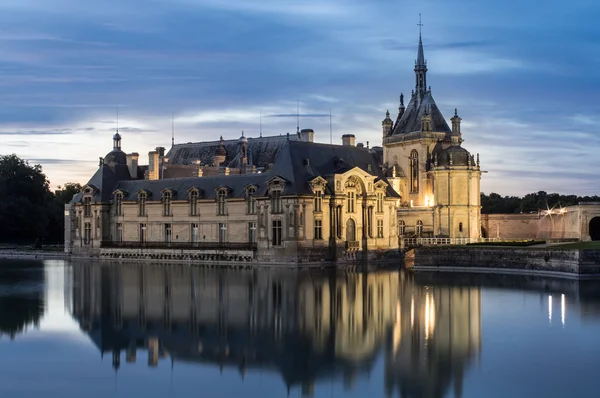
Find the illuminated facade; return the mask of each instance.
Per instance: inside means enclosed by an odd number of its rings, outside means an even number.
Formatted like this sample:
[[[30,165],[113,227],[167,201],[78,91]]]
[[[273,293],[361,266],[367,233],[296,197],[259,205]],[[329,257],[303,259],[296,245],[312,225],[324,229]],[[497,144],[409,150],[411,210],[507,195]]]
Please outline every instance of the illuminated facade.
[[[427,85],[427,64],[424,57],[422,41],[420,36],[415,70],[416,84],[407,106],[404,105],[404,96],[400,95],[400,104],[397,118],[393,122],[388,111],[382,123],[383,129],[383,163],[395,189],[399,192],[402,198],[402,205],[397,209],[399,234],[406,236],[463,238],[467,240],[476,240],[481,236],[480,207],[480,183],[481,173],[479,155],[475,157],[462,147],[461,119],[456,110],[452,118],[450,127],[433,99],[431,87]]]

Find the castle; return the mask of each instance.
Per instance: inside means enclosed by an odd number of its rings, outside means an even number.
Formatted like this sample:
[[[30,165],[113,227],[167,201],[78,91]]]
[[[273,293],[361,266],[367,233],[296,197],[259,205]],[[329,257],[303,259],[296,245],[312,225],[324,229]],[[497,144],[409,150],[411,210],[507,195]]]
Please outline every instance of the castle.
[[[138,165],[139,153],[126,154],[121,147],[121,137],[118,132],[113,138],[113,150],[100,160],[98,170],[66,208],[65,249],[68,253],[115,258],[246,261],[295,263],[384,259],[396,256],[402,237],[448,237],[466,242],[479,240],[481,232],[479,159],[462,147],[461,119],[455,109],[450,128],[433,98],[431,88],[427,86],[427,67],[420,35],[415,66],[415,88],[406,107],[401,94],[398,114],[394,122],[387,111],[382,124],[382,146],[370,148],[358,142],[353,134],[343,134],[341,145],[314,143],[315,132],[310,129],[298,130],[296,134],[253,138],[243,135],[238,139],[173,145],[167,154],[162,147],[150,152],[148,166]]]

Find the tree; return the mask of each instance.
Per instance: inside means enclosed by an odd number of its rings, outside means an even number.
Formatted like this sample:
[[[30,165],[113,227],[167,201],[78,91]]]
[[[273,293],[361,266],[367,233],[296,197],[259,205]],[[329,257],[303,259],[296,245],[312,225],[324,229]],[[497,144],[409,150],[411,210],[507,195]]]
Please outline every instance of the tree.
[[[556,193],[549,194],[543,191],[528,194],[523,197],[507,196],[503,197],[495,192],[488,195],[482,192],[481,196],[482,214],[528,213],[543,210],[574,205],[581,202],[595,202],[600,201],[600,197],[596,196],[588,196],[582,197],[575,195],[564,195]]]
[[[52,199],[52,195],[49,189],[49,183],[40,165],[31,166],[28,162],[13,154],[0,157],[0,220],[2,220],[2,228],[0,228],[0,241],[9,242],[31,243],[37,238],[46,238],[48,220],[47,215],[47,205]]]
[[[63,187],[59,186],[57,188],[54,192],[52,202],[48,204],[48,214],[49,218],[48,233],[47,240],[54,242],[62,242],[64,239],[64,206],[71,201],[74,195],[81,191],[82,187],[79,183],[66,183]]]

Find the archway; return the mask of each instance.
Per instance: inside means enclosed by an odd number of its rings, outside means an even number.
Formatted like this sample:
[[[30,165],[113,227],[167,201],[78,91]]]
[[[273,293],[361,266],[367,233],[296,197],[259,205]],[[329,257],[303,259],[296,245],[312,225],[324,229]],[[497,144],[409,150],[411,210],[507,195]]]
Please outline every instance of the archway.
[[[592,241],[600,241],[600,217],[595,217],[590,220],[589,227],[589,234],[591,238]]]
[[[353,219],[349,218],[346,223],[346,241],[356,241],[356,227],[355,223]]]

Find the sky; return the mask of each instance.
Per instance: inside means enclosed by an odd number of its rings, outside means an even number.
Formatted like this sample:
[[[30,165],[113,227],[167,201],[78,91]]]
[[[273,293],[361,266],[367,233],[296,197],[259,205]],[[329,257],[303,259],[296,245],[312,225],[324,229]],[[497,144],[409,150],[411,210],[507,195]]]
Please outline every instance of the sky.
[[[300,107],[300,128],[314,128],[316,141],[329,142],[329,113],[331,109],[333,143],[341,143],[341,134],[354,133],[358,141],[381,146],[381,124],[387,108],[395,119],[400,92],[408,96],[414,87],[414,62],[417,50],[420,12],[429,85],[438,105],[448,120],[456,107],[462,119],[463,147],[481,156],[482,191],[516,196],[540,190],[585,195],[600,194],[600,132],[600,101],[596,100],[600,87],[600,30],[597,26],[600,4],[594,0],[527,2],[518,1],[442,0],[417,1],[383,0],[1,0],[0,5],[0,154],[14,153],[42,166],[53,188],[66,182],[86,183],[97,168],[99,159],[112,149],[112,137],[118,125],[124,151],[141,153],[141,162],[147,163],[147,152],[158,146],[170,147],[172,124],[174,119],[175,143],[240,137],[242,129],[250,137],[259,135],[261,115],[263,136],[296,132],[296,108]]]

